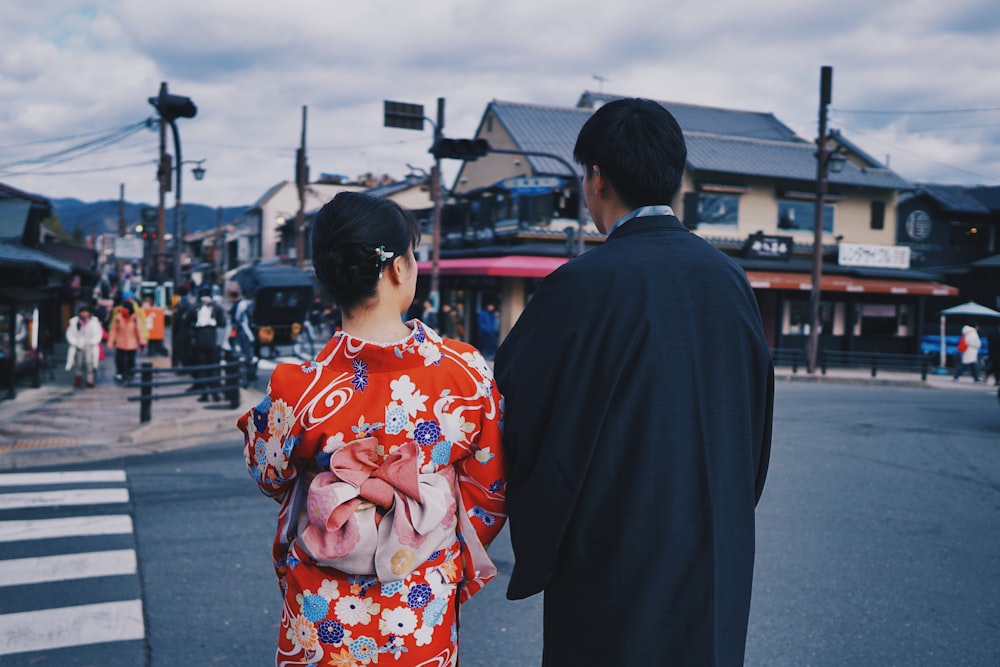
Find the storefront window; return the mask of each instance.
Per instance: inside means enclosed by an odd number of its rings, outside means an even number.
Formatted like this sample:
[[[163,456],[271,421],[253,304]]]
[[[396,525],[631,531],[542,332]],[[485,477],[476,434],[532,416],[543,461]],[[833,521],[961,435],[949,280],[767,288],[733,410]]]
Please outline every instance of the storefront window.
[[[701,192],[698,196],[698,225],[723,225],[736,226],[738,222],[739,196],[731,194],[708,192]]]
[[[867,304],[856,304],[855,335],[860,336],[907,336],[913,328],[913,309],[906,305],[886,304]]]
[[[37,310],[32,306],[25,306],[14,308],[8,306],[0,308],[0,360],[6,362],[12,359],[15,365],[21,364],[34,358],[38,342],[37,334],[35,330],[38,324],[38,317]],[[10,347],[10,335],[13,317],[14,347]]]
[[[810,314],[809,299],[802,300],[791,300],[785,302],[785,320],[782,333],[786,335],[810,335]],[[833,333],[833,320],[834,304],[830,302],[820,302],[819,312],[820,333]]]
[[[803,231],[814,231],[815,201],[788,199],[778,199],[778,226],[779,230]],[[834,207],[828,203],[823,205],[823,230],[827,233],[834,233]]]

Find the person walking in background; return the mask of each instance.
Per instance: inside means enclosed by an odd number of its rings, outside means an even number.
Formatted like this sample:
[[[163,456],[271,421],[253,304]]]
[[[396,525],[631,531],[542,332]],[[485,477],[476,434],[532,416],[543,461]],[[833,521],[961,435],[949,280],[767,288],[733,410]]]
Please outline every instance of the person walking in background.
[[[440,331],[444,337],[462,341],[462,337],[459,332],[461,327],[454,309],[450,303],[446,302],[441,305],[440,322]]]
[[[95,387],[96,370],[100,360],[100,352],[105,332],[97,317],[91,315],[89,308],[81,305],[76,316],[70,319],[65,333],[68,347],[66,370],[75,370],[74,385],[78,387]]]
[[[421,320],[431,328],[437,330],[441,329],[440,328],[438,313],[430,299],[425,299],[423,303],[423,309],[421,317]]]
[[[181,285],[178,289],[177,294],[178,298],[173,308],[171,325],[172,337],[172,347],[171,351],[172,363],[174,367],[186,366],[191,364],[192,340],[193,332],[191,328],[195,307],[195,302],[187,285]]]
[[[318,211],[313,224],[312,255],[317,281],[341,305],[343,329],[335,334],[315,360],[276,366],[263,401],[240,419],[249,471],[262,492],[282,503],[272,553],[283,598],[276,665],[456,665],[458,657],[458,608],[497,573],[485,550],[504,525],[504,466],[501,448],[501,401],[488,364],[472,346],[443,338],[419,320],[402,321],[416,289],[417,262],[412,251],[419,240],[419,227],[410,213],[391,201],[355,192],[342,192]]]
[[[210,287],[202,287],[199,292],[199,302],[193,316],[192,329],[193,350],[192,355],[193,366],[217,366],[220,362],[220,332],[226,331],[226,314],[222,307],[212,299]],[[195,379],[193,389],[201,392],[198,402],[217,401],[222,399],[219,393],[219,380],[214,378],[219,375],[219,369],[202,368],[191,372]]]
[[[145,312],[140,302],[133,291],[127,290],[122,293],[122,297],[120,305],[128,304],[130,309],[133,314],[138,316],[139,324],[143,342],[143,346],[148,345],[149,339],[148,323]]]
[[[114,311],[108,339],[108,346],[115,350],[116,382],[127,382],[130,378],[136,362],[136,354],[146,343],[144,328],[141,322],[142,312],[134,298],[125,298],[122,302]]]
[[[477,318],[477,343],[484,356],[488,359],[493,359],[495,355],[497,342],[498,324],[498,314],[495,306],[492,301],[488,301],[483,309],[479,311]]]
[[[963,325],[961,335],[958,345],[958,349],[960,356],[960,361],[957,369],[953,377],[953,381],[957,382],[966,369],[970,369],[975,383],[979,383],[979,377],[978,358],[981,345],[981,340],[978,333],[979,329],[979,325],[975,323],[971,325]]]
[[[571,260],[543,280],[497,353],[494,370],[505,403],[503,448],[508,459],[508,510],[515,561],[506,595],[517,600],[544,591],[543,665],[697,665],[701,667],[737,667],[743,664],[753,577],[756,505],[763,490],[770,453],[774,372],[754,293],[741,266],[682,225],[670,208],[685,169],[686,149],[680,126],[664,107],[650,100],[624,99],[603,104],[584,124],[573,151],[584,172],[583,191],[592,219],[607,238],[604,244]]]
[[[245,365],[244,378],[245,385],[252,381],[256,380],[256,372],[257,362],[254,352],[254,337],[250,321],[252,305],[250,301],[242,297],[242,291],[236,287],[227,292],[230,300],[228,345],[231,349],[244,360]]]

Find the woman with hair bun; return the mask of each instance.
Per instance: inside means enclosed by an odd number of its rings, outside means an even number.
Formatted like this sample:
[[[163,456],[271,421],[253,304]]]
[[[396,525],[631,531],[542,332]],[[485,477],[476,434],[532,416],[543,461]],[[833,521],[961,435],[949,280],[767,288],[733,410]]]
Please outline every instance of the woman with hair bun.
[[[488,363],[473,346],[443,338],[416,318],[403,322],[402,315],[413,301],[416,287],[419,228],[411,215],[391,201],[351,192],[339,194],[318,212],[313,227],[313,262],[317,279],[342,310],[342,325],[314,361],[279,365],[273,372],[265,399],[240,419],[249,471],[261,490],[281,503],[272,554],[283,598],[276,665],[369,665],[380,661],[397,665],[457,665],[458,653],[458,608],[497,573],[485,550],[505,523],[505,472],[501,447],[502,402]]]

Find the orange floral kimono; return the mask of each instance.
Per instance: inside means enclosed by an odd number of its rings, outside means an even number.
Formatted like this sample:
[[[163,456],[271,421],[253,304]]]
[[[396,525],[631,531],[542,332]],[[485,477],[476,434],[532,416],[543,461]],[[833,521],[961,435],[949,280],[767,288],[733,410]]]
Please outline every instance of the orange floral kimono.
[[[443,338],[417,320],[411,320],[411,335],[397,343],[384,345],[363,341],[338,331],[313,362],[279,365],[272,374],[266,397],[237,422],[245,437],[245,458],[251,474],[263,492],[281,503],[272,554],[283,597],[276,665],[356,666],[381,664],[442,666],[457,664],[458,607],[497,573],[485,550],[505,522],[505,472],[501,452],[502,402],[489,366],[479,352],[465,343]],[[325,550],[321,566],[315,550]]]

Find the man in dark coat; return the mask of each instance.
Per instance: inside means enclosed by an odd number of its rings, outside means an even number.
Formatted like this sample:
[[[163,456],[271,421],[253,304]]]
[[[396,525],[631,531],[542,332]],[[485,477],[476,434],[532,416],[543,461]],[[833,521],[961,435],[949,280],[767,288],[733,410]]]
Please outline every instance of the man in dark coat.
[[[636,99],[615,101],[598,109],[581,130],[574,153],[585,171],[584,193],[593,219],[607,242],[564,265],[543,281],[495,357],[496,382],[505,398],[504,447],[509,464],[508,509],[515,563],[507,595],[516,600],[544,591],[543,665],[742,665],[750,604],[755,540],[754,510],[763,488],[770,451],[773,393],[773,368],[755,297],[740,266],[683,226],[668,205],[678,190],[686,159],[684,139],[674,118],[658,103]]]
[[[192,350],[193,323],[195,310],[196,310],[193,298],[189,294],[189,288],[185,285],[181,285],[177,292],[179,298],[172,311],[172,347],[171,351],[172,363],[174,367],[186,366],[191,364]]]

